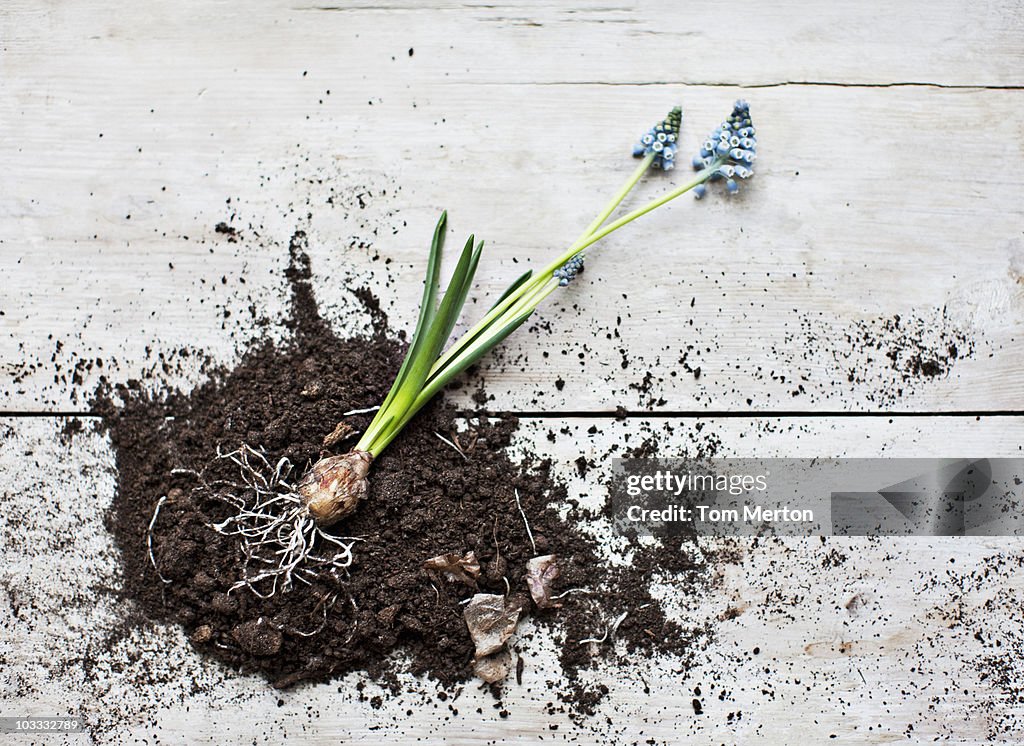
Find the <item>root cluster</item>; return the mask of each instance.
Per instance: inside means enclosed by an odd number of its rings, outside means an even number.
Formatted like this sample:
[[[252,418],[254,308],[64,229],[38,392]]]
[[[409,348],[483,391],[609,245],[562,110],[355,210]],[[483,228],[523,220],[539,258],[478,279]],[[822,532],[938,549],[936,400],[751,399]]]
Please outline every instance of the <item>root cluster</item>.
[[[238,467],[239,481],[221,480],[207,481],[202,472],[178,468],[171,473],[191,475],[199,482],[195,489],[231,508],[231,515],[218,523],[207,524],[213,531],[238,540],[242,558],[241,578],[230,587],[229,592],[244,588],[263,599],[291,589],[296,582],[307,583],[326,574],[334,575],[346,571],[353,561],[353,547],[359,538],[334,536],[321,529],[304,505],[291,480],[295,466],[285,457],[272,464],[261,451],[244,444],[234,451],[217,453],[217,459],[228,459]],[[152,546],[152,535],[160,506],[164,503],[162,498],[156,506],[146,541]],[[156,568],[156,563],[151,552],[150,558]]]

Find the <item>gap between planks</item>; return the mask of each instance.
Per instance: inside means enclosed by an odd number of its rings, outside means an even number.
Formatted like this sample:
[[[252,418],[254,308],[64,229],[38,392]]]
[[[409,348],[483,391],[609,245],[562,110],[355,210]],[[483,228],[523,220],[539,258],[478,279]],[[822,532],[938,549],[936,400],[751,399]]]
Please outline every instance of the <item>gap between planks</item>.
[[[523,419],[758,419],[791,418],[821,419],[836,418],[931,418],[954,417],[979,418],[1024,417],[1024,410],[1002,409],[998,410],[874,411],[840,410],[778,410],[756,411],[700,410],[672,410],[655,412],[639,410],[458,410],[455,415],[462,418],[491,417],[497,418],[512,417]],[[0,418],[56,418],[67,417],[103,419],[103,415],[90,411],[57,410],[53,411],[12,411],[0,410]]]
[[[703,81],[641,80],[627,81],[574,80],[558,81],[446,81],[452,85],[495,86],[526,86],[549,87],[569,86],[576,87],[654,87],[658,86],[690,88],[757,89],[792,87],[828,87],[860,89],[913,88],[931,88],[949,90],[968,90],[1019,91],[1024,90],[1024,84],[951,84],[923,81],[902,81],[867,83],[848,83],[836,81],[810,81],[792,80],[761,83],[738,83]]]

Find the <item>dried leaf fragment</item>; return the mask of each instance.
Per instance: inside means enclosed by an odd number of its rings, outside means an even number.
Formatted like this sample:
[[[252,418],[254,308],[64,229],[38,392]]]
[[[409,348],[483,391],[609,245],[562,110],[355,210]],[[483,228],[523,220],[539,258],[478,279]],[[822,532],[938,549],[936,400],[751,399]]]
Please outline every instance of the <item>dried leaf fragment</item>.
[[[510,651],[503,649],[496,653],[479,659],[474,664],[474,674],[487,683],[495,683],[506,678],[511,670],[512,658]]]
[[[538,608],[556,608],[561,605],[552,600],[552,586],[554,582],[560,575],[560,570],[557,564],[557,556],[553,554],[533,558],[527,562],[526,580],[532,599]]]
[[[476,580],[480,577],[481,567],[473,551],[469,551],[464,555],[459,555],[455,553],[447,553],[427,560],[422,564],[425,570],[442,572],[449,580],[459,581],[471,587],[476,587]]]
[[[353,435],[357,432],[355,428],[346,422],[340,421],[331,433],[324,437],[323,442],[323,446],[328,448],[335,446]]]
[[[514,631],[521,611],[521,606],[516,603],[510,603],[503,595],[478,593],[473,596],[464,611],[464,618],[475,646],[475,658],[478,660],[501,650]]]

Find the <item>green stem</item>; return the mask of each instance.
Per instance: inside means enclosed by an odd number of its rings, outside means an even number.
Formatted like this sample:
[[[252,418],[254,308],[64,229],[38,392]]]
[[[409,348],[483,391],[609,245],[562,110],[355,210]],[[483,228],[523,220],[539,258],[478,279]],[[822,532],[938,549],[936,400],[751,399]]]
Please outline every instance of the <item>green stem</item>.
[[[558,289],[559,283],[552,278],[548,278],[547,282],[533,289],[530,293],[523,297],[511,308],[503,315],[503,321],[510,320],[525,312],[529,312],[536,308],[544,299],[554,291]],[[489,335],[483,335],[480,340],[475,340],[475,342],[485,342]],[[496,327],[504,326],[500,322]]]
[[[431,370],[431,376],[443,369],[450,361],[461,353],[464,346],[497,318],[502,315],[527,293],[536,289],[543,281],[542,277],[535,277],[522,285],[501,302],[495,305],[483,318],[456,341],[436,362]],[[655,153],[644,157],[641,162],[624,184],[587,228],[574,243],[573,247],[580,245],[603,224],[608,217],[619,205],[648,170],[655,157]],[[557,265],[550,270],[557,269]]]
[[[427,375],[424,387],[411,402],[385,422],[381,422],[378,429],[370,439],[364,436],[359,445],[376,457],[401,431],[409,421],[441,388],[449,376],[441,376],[445,370],[467,365],[469,360],[486,348],[497,343],[496,336],[512,322],[521,323],[544,299],[558,288],[559,284],[553,277],[553,272],[587,248],[608,235],[707,181],[721,165],[718,160],[699,172],[688,182],[603,227],[604,222],[629,193],[650,166],[654,156],[644,157],[640,165],[587,229],[565,252],[500,302],[479,322],[462,336],[434,364]]]
[[[446,382],[446,377],[435,376],[427,381],[426,385],[409,408],[398,421],[394,423],[378,436],[376,440],[368,450],[375,458],[401,431],[418,412],[424,406],[436,395]],[[518,316],[527,315],[549,295],[559,287],[558,282],[550,277],[549,282],[533,291],[530,295],[522,299],[515,307],[523,309],[513,313],[508,313],[507,316],[510,321]],[[492,336],[484,335],[470,344],[455,360],[452,365],[458,366],[462,361],[471,358],[482,349],[492,344]]]
[[[644,157],[633,173],[611,200],[577,240],[578,243],[596,231],[619,205],[649,169],[656,155],[654,152]]]
[[[446,359],[442,358],[432,369],[424,390],[420,392],[413,404],[398,419],[385,422],[379,432],[369,439],[367,449],[375,458],[395,438],[408,422],[436,393],[440,386],[437,382],[436,374],[444,370]],[[496,317],[502,319],[504,323],[496,324],[495,328],[505,327],[504,321],[510,321],[521,314],[530,312],[560,286],[550,276],[547,282],[538,286],[534,283],[525,283],[526,291],[510,293],[509,303],[503,312],[499,310]],[[599,228],[646,172],[654,156],[647,156],[619,191],[577,240],[576,244],[582,242]],[[455,364],[474,355],[491,340],[491,335],[484,335],[472,340],[472,328],[452,346],[447,356],[447,364]],[[452,352],[457,350],[458,354],[453,357]],[[461,343],[464,349],[459,349]]]
[[[596,242],[618,229],[691,190],[700,184],[708,180],[721,164],[714,163],[696,174],[692,180],[618,219],[574,244],[561,255],[538,273],[537,278],[545,278],[568,261]]]
[[[609,234],[698,186],[708,180],[720,164],[714,163],[701,171],[690,181],[579,240],[560,257],[545,268],[537,277],[537,281],[530,284],[525,293],[518,293],[515,301],[501,309],[490,329],[501,330],[518,318],[533,311],[550,294],[560,286],[551,273],[573,257]],[[417,398],[412,414],[425,403],[438,387],[433,385],[446,367],[456,367],[486,346],[492,343],[493,333],[486,332],[459,349],[460,344],[472,331],[459,340],[452,348],[458,350],[454,357],[450,356],[443,366],[434,365],[427,380],[427,386]],[[411,414],[387,430],[401,430]]]

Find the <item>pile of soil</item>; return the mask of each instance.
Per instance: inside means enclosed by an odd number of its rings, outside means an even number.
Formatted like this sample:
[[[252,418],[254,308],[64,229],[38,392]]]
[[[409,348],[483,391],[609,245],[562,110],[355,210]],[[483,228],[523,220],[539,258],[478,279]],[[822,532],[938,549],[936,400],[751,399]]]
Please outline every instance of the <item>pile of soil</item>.
[[[375,314],[376,330],[371,338],[339,339],[320,316],[309,284],[310,270],[302,233],[295,234],[290,247],[291,337],[287,344],[257,344],[232,369],[218,371],[190,393],[151,393],[137,381],[104,393],[96,403],[116,451],[118,490],[106,522],[121,552],[124,594],[141,612],[137,623],[170,622],[182,625],[196,649],[243,672],[259,672],[277,688],[362,670],[379,683],[396,687],[395,672],[404,667],[451,685],[472,677],[473,648],[460,604],[478,591],[512,595],[559,640],[565,672],[571,677],[598,658],[633,652],[692,653],[704,630],[684,629],[668,618],[648,590],[652,572],[670,573],[696,588],[702,571],[676,549],[638,548],[631,567],[613,568],[601,563],[593,540],[576,528],[583,516],[570,507],[564,521],[555,506],[565,507],[566,490],[551,477],[551,464],[531,456],[516,464],[505,451],[518,424],[514,419],[470,418],[468,430],[457,426],[467,420],[441,399],[424,409],[373,465],[370,496],[353,515],[331,529],[336,535],[361,537],[349,572],[320,578],[264,600],[245,588],[230,590],[243,574],[238,542],[209,528],[228,517],[229,509],[180,470],[202,471],[207,481],[237,480],[237,466],[214,455],[244,445],[264,450],[271,463],[284,456],[301,469],[324,455],[344,451],[353,441],[326,450],[323,444],[347,411],[380,403],[401,361],[405,346],[389,338],[386,319],[365,290],[357,293]],[[560,608],[541,610],[532,606],[524,579],[528,559],[556,553],[561,573],[554,590],[586,589],[563,597]],[[474,552],[482,567],[476,589],[423,570],[424,561],[439,554]],[[579,644],[579,640],[597,635],[624,611],[630,611],[604,645]],[[577,689],[565,698],[585,710],[601,693]],[[343,418],[358,431],[368,426],[372,413]],[[152,530],[152,561],[146,543],[156,503],[166,496]],[[515,491],[532,530],[533,544],[516,501]],[[439,435],[458,444],[463,454],[441,440]]]

